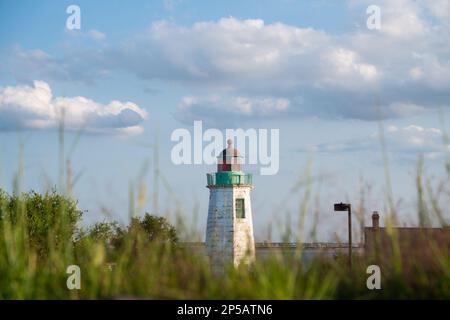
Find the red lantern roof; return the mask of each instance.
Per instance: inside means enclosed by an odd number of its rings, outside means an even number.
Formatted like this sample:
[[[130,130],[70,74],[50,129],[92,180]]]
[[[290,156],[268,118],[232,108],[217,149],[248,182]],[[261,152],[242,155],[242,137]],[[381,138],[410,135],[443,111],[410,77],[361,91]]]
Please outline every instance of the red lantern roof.
[[[223,171],[241,171],[241,159],[240,153],[237,149],[233,148],[233,140],[228,138],[227,143],[227,148],[223,150],[220,154],[218,158],[218,163],[217,170],[218,172]]]

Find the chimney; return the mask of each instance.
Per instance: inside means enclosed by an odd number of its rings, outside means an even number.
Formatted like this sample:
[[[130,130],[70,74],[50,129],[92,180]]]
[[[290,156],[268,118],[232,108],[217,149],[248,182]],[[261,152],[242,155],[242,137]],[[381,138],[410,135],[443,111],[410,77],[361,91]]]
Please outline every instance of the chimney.
[[[377,211],[374,211],[372,215],[372,227],[374,230],[378,230],[379,228],[379,215]]]

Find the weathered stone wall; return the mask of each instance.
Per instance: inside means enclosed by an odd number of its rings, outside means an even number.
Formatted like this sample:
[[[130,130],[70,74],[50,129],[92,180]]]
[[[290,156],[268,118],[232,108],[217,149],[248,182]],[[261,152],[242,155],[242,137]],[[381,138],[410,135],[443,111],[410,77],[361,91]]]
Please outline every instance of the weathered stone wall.
[[[206,241],[206,247],[210,262],[213,270],[219,271],[225,265],[233,260],[233,188],[210,188],[210,196],[207,222]]]
[[[206,247],[212,268],[216,271],[221,271],[225,265],[232,264],[237,266],[241,263],[249,263],[255,259],[255,252],[252,217],[251,200],[250,196],[251,186],[231,186],[229,187],[210,187],[210,195],[206,235]],[[245,218],[236,218],[235,209],[235,198],[243,198],[245,205]]]
[[[237,218],[234,213],[234,261],[234,265],[237,266],[241,263],[251,263],[255,258],[255,249],[253,228],[252,215],[251,200],[250,196],[251,186],[237,186],[233,188],[233,206],[235,203],[235,199],[240,198],[244,198],[245,210],[245,218]]]

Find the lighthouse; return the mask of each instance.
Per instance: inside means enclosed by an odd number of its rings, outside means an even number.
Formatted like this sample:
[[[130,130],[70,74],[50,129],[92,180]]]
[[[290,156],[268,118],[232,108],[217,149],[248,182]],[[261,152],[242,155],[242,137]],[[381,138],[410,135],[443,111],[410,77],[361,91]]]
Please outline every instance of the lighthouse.
[[[251,197],[252,183],[252,175],[241,170],[241,157],[239,151],[233,147],[233,143],[230,138],[227,142],[227,148],[223,150],[218,157],[217,172],[207,174],[207,187],[210,191],[206,236],[206,247],[212,270],[218,272],[223,271],[227,265],[233,265],[236,267],[242,263],[249,264],[255,260],[255,248],[253,231]]]

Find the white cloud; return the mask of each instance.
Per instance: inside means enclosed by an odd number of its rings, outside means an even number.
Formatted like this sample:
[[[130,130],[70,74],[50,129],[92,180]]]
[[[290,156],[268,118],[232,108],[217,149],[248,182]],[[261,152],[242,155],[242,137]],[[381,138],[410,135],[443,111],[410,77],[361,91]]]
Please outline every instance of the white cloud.
[[[12,130],[29,129],[33,130],[58,128],[63,115],[66,130],[74,130],[83,128],[91,132],[98,132],[137,133],[142,132],[141,122],[148,117],[147,112],[134,103],[128,102],[112,101],[108,104],[102,104],[81,96],[73,97],[54,97],[49,85],[43,81],[34,81],[32,86],[25,85],[0,87],[0,130]]]
[[[427,8],[434,16],[438,18],[443,22],[448,24],[449,23],[450,15],[450,1],[446,0],[420,0],[419,3],[423,6]]]
[[[139,75],[145,78],[152,78],[162,74],[166,77],[177,77],[191,81],[204,82],[220,85],[223,83],[227,89],[236,89],[240,87],[257,90],[267,86],[271,89],[275,87],[297,87],[301,85],[319,85],[326,82],[350,89],[355,85],[373,79],[377,73],[376,67],[367,62],[355,52],[349,49],[339,47],[337,41],[323,32],[309,28],[301,28],[280,23],[266,24],[260,19],[252,19],[242,20],[231,17],[221,19],[216,22],[199,22],[188,28],[179,26],[163,21],[154,24],[145,37],[121,54],[126,55],[125,60],[139,59],[147,61],[158,58],[165,69],[154,68],[156,62],[143,66],[135,66],[141,68]],[[152,52],[141,50],[144,46],[152,48]]]
[[[395,148],[395,150],[404,151],[411,151],[428,153],[431,152],[448,152],[450,145],[445,145],[442,130],[435,128],[426,128],[416,125],[408,125],[410,126],[401,127],[391,126],[387,131],[386,135],[388,143],[392,144],[391,148]],[[378,134],[374,134],[372,138],[378,138]]]
[[[64,29],[65,33],[72,37],[72,42],[76,39],[80,40],[84,40],[88,39],[96,41],[102,41],[106,39],[106,34],[96,29],[91,29],[87,31],[80,30],[76,29],[68,30],[70,29]]]
[[[364,81],[370,82],[372,80],[376,79],[378,74],[375,66],[370,64],[359,62],[360,58],[357,53],[351,50],[343,48],[336,48],[329,53],[328,58],[329,65],[332,66],[329,70],[329,75],[324,82],[338,86],[342,85],[348,88],[357,84],[357,82]]]
[[[17,79],[19,83],[26,82],[31,82],[36,79],[63,81],[81,83],[91,85],[97,80],[102,78],[109,73],[109,69],[102,65],[105,60],[104,53],[98,50],[91,50],[80,52],[75,49],[71,49],[64,53],[62,57],[55,57],[39,49],[26,50],[17,45],[6,52],[0,61],[0,69],[3,68]]]
[[[449,89],[450,77],[450,59],[440,59],[434,55],[429,53],[425,53],[419,54],[415,53],[414,56],[415,66],[410,70],[410,74],[411,78],[422,83],[436,88],[437,89]]]
[[[107,36],[103,33],[95,29],[92,29],[87,32],[88,36],[95,40],[100,41],[104,40],[106,37]]]
[[[397,38],[411,39],[416,37],[425,35],[428,31],[428,25],[421,17],[423,10],[416,2],[408,0],[397,0],[395,1],[382,1],[380,5],[382,14],[382,23],[380,31],[385,34]]]
[[[431,109],[450,106],[450,26],[442,19],[446,14],[438,12],[447,8],[446,4],[439,0],[433,5],[425,1],[414,1],[363,0],[354,2],[359,15],[368,4],[378,4],[381,9],[381,31],[370,31],[364,27],[341,34],[330,34],[317,29],[300,27],[283,23],[266,23],[261,19],[239,19],[230,17],[212,21],[197,22],[189,26],[183,26],[172,22],[162,21],[152,24],[149,29],[119,45],[97,44],[98,48],[87,47],[81,50],[68,50],[63,58],[58,59],[42,52],[17,49],[13,58],[6,59],[4,65],[21,80],[36,76],[43,79],[53,78],[68,81],[92,82],[114,72],[127,72],[145,80],[159,80],[165,83],[178,83],[193,91],[198,97],[214,95],[258,99],[262,97],[281,97],[290,101],[287,113],[297,116],[312,115],[323,117],[340,117],[370,120],[378,120],[380,114],[385,118],[403,117],[426,112]],[[234,102],[235,109],[256,117],[262,114],[263,107],[251,107],[247,104]],[[208,107],[205,103],[197,113],[219,118],[223,115],[223,110],[213,105]],[[381,95],[382,110],[377,110],[372,102],[375,95]],[[273,116],[281,114],[273,111],[265,113]],[[439,18],[431,21],[430,14]]]
[[[393,103],[386,108],[390,114],[394,115],[400,118],[407,117],[408,117],[421,114],[426,112],[426,109],[422,106],[411,103],[401,102],[395,102],[397,103]]]
[[[286,111],[289,107],[290,102],[286,99],[280,98],[264,98],[260,99],[244,97],[237,97],[232,99],[230,106],[236,112],[248,115],[255,114],[267,115],[268,114],[282,112]]]
[[[217,124],[215,120],[224,124],[228,121],[233,121],[237,119],[244,120],[250,118],[261,117],[265,117],[282,114],[288,111],[290,104],[290,100],[283,98],[267,97],[257,98],[241,96],[233,97],[214,95],[209,96],[186,96],[182,98],[177,110],[176,117],[183,121],[188,121],[201,119],[210,124]]]
[[[240,97],[223,98],[219,96],[200,97],[196,96],[186,96],[183,97],[179,106],[179,110],[183,111],[203,105],[208,105],[212,108],[221,109],[223,112],[246,116],[249,115],[266,115],[274,113],[283,112],[288,109],[290,104],[289,100],[282,98],[265,97],[263,98],[253,98],[238,96]]]
[[[391,125],[386,128],[384,134],[385,146],[388,151],[399,153],[405,153],[414,155],[418,153],[424,154],[427,158],[434,159],[443,154],[450,152],[450,145],[444,141],[443,133],[440,129],[434,128],[427,128],[413,124],[402,127]],[[380,132],[376,132],[365,138],[333,143],[326,143],[318,145],[313,145],[305,147],[300,151],[329,152],[343,152],[367,150],[374,150],[380,148]]]
[[[334,36],[312,28],[303,28],[280,23],[266,24],[262,19],[251,19],[223,18],[216,21],[199,22],[187,27],[164,21],[153,24],[146,34],[114,52],[114,56],[125,69],[144,79],[158,79],[174,81],[194,87],[204,96],[213,93],[219,95],[256,97],[265,96],[282,97],[291,101],[289,111],[298,115],[316,115],[326,117],[345,117],[371,120],[378,119],[379,114],[371,102],[375,93],[381,92],[383,103],[381,113],[384,118],[408,116],[425,112],[436,107],[436,94],[450,90],[450,44],[443,39],[444,29],[435,30],[422,19],[422,7],[402,1],[398,4],[388,1],[382,1],[382,33],[363,30],[338,36]],[[447,98],[443,98],[441,105],[446,105]],[[211,105],[210,113],[218,109]],[[416,27],[409,26],[418,22]],[[279,113],[271,113],[274,117]]]

